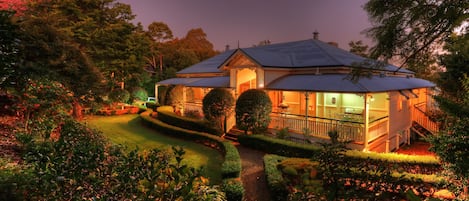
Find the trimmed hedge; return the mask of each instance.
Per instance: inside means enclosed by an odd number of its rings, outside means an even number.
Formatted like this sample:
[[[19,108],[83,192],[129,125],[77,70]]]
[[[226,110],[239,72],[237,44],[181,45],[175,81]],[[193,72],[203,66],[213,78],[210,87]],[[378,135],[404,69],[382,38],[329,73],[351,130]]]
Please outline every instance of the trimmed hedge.
[[[226,141],[219,137],[205,133],[200,132],[177,127],[172,125],[167,124],[157,119],[151,117],[152,110],[147,110],[146,112],[139,114],[145,124],[150,127],[154,128],[164,133],[170,133],[175,134],[176,137],[180,137],[202,143],[216,149],[220,151],[224,154],[225,158],[224,162],[222,164],[222,170],[223,188],[227,196],[228,200],[241,200],[244,194],[244,189],[239,177],[242,169],[240,156],[235,146],[230,142]]]
[[[229,142],[223,142],[224,147],[225,151],[225,160],[221,167],[222,177],[223,178],[236,178],[240,176],[240,172],[242,171],[241,159],[236,147]]]
[[[267,153],[280,155],[290,157],[310,158],[315,157],[320,153],[322,149],[321,147],[309,144],[301,144],[286,140],[279,139],[261,135],[239,135],[238,138],[238,142],[244,146],[263,151]]]
[[[243,199],[245,190],[241,181],[239,178],[232,178],[228,179],[224,179],[222,185],[222,190],[225,192],[227,200],[232,201],[240,201]]]
[[[350,150],[345,153],[346,160],[352,163],[354,167],[361,167],[368,166],[371,164],[376,164],[376,168],[385,167],[391,171],[402,172],[407,172],[415,174],[434,174],[442,171],[442,168],[439,162],[435,157],[427,156],[414,156],[392,153],[363,152],[355,150]],[[267,153],[280,155],[288,157],[315,158],[320,152],[322,148],[318,146],[307,144],[301,144],[286,140],[279,139],[261,135],[240,135],[238,140],[242,145],[263,151]]]
[[[180,137],[202,143],[223,152],[225,156],[225,160],[222,166],[222,178],[232,178],[239,177],[240,173],[242,169],[240,156],[235,146],[229,142],[217,136],[212,135],[205,133],[200,132],[177,127],[172,125],[167,124],[157,119],[150,117],[151,112],[153,111],[149,110],[140,115],[143,121],[147,125],[165,133],[169,133],[176,134],[175,137]]]
[[[264,156],[264,167],[268,188],[270,191],[272,200],[277,201],[282,201],[287,200],[288,192],[286,188],[286,183],[284,179],[283,178],[282,173],[277,167],[282,160],[286,159],[286,157],[275,155],[270,155],[270,154]]]
[[[180,116],[174,113],[171,106],[162,106],[157,108],[158,115],[158,119],[168,124],[182,128],[188,129],[200,132],[204,132],[219,136],[222,134],[222,131],[213,127],[208,121],[204,120],[199,120],[197,119]]]

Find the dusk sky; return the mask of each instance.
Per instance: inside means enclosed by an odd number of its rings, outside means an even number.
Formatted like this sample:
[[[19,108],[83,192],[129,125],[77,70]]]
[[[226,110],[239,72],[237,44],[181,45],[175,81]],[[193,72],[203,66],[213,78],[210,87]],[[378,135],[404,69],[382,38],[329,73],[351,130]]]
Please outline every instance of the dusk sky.
[[[339,43],[339,47],[349,50],[348,43],[352,40],[361,40],[368,44],[372,42],[360,33],[371,26],[366,13],[362,7],[368,0],[235,0],[117,0],[123,3],[130,4],[133,12],[136,16],[135,22],[141,22],[145,28],[153,21],[160,21],[166,23],[173,32],[174,37],[182,38],[191,28],[202,28],[205,32],[209,41],[213,44],[216,50],[224,50],[226,45],[230,45],[230,48],[236,48],[238,43],[240,47],[250,47],[264,40],[269,40],[274,43],[302,40],[312,38],[313,31],[318,31],[320,40],[327,42],[334,41]]]

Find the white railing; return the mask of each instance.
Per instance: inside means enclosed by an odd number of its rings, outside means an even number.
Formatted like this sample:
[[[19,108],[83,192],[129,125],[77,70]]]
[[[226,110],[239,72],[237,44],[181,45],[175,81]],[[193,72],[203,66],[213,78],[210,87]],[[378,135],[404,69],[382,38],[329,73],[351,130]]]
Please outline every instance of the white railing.
[[[388,123],[389,119],[387,116],[375,120],[371,122],[370,122],[368,130],[368,141],[372,141],[384,135],[388,134]]]
[[[437,133],[439,130],[439,124],[431,120],[429,117],[421,107],[424,106],[425,103],[415,104],[413,111],[413,121],[414,121],[429,131],[433,133]]]
[[[335,130],[339,133],[339,139],[344,140],[358,142],[363,142],[364,138],[364,124],[360,122],[347,121],[343,121],[335,119],[324,118],[316,117],[308,117],[308,121],[304,116],[296,115],[284,115],[273,114],[271,117],[270,128],[284,128],[288,127],[289,130],[296,133],[300,133],[304,134],[306,130],[311,136],[329,139],[328,132]]]

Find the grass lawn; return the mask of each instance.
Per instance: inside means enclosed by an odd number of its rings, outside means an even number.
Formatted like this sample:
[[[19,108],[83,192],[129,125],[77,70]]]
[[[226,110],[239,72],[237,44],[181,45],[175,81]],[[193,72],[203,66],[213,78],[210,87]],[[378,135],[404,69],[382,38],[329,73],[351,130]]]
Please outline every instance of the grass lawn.
[[[137,147],[142,151],[156,148],[162,150],[171,150],[171,146],[179,146],[183,147],[186,153],[184,156],[183,163],[193,167],[204,167],[203,176],[210,178],[211,184],[217,184],[221,183],[221,164],[223,161],[223,156],[217,151],[199,144],[165,135],[143,125],[139,116],[134,114],[135,115],[103,116],[97,116],[89,117],[86,121],[87,124],[103,132],[104,136],[108,138],[112,143],[119,144],[126,146],[129,150],[134,149]]]

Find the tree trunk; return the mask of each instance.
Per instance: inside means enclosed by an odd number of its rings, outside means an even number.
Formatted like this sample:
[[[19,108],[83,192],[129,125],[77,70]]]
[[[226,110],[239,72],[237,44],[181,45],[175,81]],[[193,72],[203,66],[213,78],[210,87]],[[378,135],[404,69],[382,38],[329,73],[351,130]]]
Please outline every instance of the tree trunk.
[[[73,112],[72,114],[75,119],[80,120],[81,120],[83,116],[82,113],[82,108],[81,104],[77,101],[74,101],[73,104]]]

